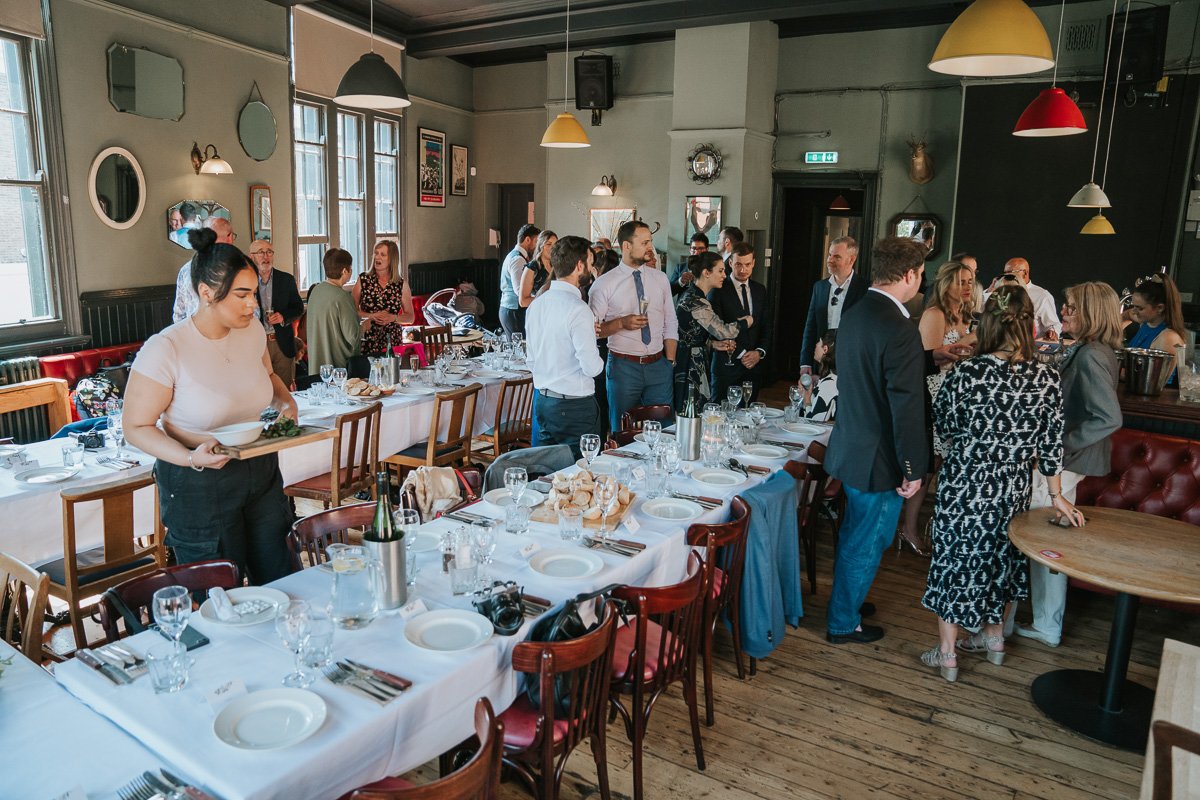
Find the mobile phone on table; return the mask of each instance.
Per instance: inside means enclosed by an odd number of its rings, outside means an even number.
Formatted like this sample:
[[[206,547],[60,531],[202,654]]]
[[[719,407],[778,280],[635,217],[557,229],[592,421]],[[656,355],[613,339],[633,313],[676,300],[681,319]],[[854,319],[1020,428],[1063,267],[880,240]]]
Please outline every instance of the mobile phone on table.
[[[184,645],[187,651],[191,651],[203,646],[210,644],[209,638],[190,626],[184,629],[179,641]],[[171,640],[171,636],[161,630],[157,624],[151,624],[151,629],[156,631],[166,639]]]
[[[1064,517],[1050,517],[1048,521],[1052,524],[1065,528],[1069,528],[1073,527],[1070,521],[1067,517],[1063,516]],[[1086,516],[1083,521],[1086,523]]]

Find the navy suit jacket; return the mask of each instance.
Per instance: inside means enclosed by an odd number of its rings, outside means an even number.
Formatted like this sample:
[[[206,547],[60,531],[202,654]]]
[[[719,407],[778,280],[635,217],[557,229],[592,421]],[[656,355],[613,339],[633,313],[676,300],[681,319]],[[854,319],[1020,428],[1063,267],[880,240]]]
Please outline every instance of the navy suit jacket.
[[[817,342],[829,328],[828,323],[828,304],[831,287],[828,279],[822,279],[813,285],[812,295],[804,328],[800,363],[804,366],[813,366],[813,353]],[[844,294],[843,320],[846,311],[865,295],[869,286],[866,276],[857,268],[851,278]]]
[[[751,279],[748,283],[754,323],[752,327],[745,329],[738,335],[736,349],[734,353],[735,359],[740,352],[761,349],[766,353],[770,327],[766,287]],[[740,297],[732,278],[727,277],[721,288],[712,290],[708,295],[708,299],[717,315],[726,323],[732,322],[745,315]],[[723,363],[724,357],[723,352],[719,360]]]
[[[275,268],[272,273],[272,310],[283,315],[284,323],[273,326],[277,344],[285,357],[294,358],[296,354],[295,340],[292,323],[304,313],[305,305],[299,294],[295,279],[291,274]],[[256,298],[261,306],[261,299],[256,288]]]

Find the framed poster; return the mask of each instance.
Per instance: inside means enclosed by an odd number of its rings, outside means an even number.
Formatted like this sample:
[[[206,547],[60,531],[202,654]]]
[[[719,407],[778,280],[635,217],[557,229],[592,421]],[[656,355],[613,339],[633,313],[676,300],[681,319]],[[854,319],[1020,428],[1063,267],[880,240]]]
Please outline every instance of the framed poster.
[[[419,140],[418,161],[419,167],[418,206],[437,207],[445,207],[445,193],[446,175],[445,152],[446,138],[444,132],[419,127]]]
[[[710,245],[715,245],[716,238],[722,226],[721,215],[722,198],[718,196],[686,196],[684,239],[685,246],[690,242],[693,235],[700,233],[708,237]]]
[[[451,145],[451,194],[455,196],[467,196],[468,163],[469,157],[467,146]]]
[[[617,231],[623,223],[635,219],[637,209],[627,208],[625,209],[590,209],[590,235],[593,242],[603,238],[615,243],[617,239]]]

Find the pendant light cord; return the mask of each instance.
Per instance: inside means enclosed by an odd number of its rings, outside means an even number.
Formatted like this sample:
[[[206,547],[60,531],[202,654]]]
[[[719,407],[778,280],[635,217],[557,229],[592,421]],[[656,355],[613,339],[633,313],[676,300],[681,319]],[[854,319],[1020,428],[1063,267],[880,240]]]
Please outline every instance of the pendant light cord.
[[[566,13],[565,45],[564,56],[564,106],[569,108],[568,88],[569,84],[569,44],[570,0],[567,0]]]
[[[1095,184],[1095,172],[1098,155],[1099,140],[1102,127],[1105,95],[1104,83],[1106,79],[1111,55],[1111,49],[1115,25],[1110,28],[1104,68],[1101,84],[1101,95],[1097,123],[1097,128],[1090,182]],[[1119,0],[1113,0],[1113,11],[1111,15],[1115,18]]]
[[[369,15],[370,23],[369,21],[370,39],[370,49],[373,54],[374,52],[373,20],[373,8],[374,0],[370,0],[369,7]]]
[[[1060,8],[1060,20],[1059,24],[1055,50],[1054,70],[1052,80],[1052,87],[1057,86],[1057,74],[1058,64],[1061,57],[1061,41],[1065,15],[1065,8],[1066,0],[1062,0]]]
[[[1101,186],[1102,190],[1106,182],[1114,128],[1120,79],[1120,70],[1125,48],[1127,25],[1131,2],[1127,2],[1125,12],[1122,33],[1122,40],[1116,67],[1116,79],[1114,83],[1114,97],[1110,122],[1110,127],[1106,149],[1106,156]]]

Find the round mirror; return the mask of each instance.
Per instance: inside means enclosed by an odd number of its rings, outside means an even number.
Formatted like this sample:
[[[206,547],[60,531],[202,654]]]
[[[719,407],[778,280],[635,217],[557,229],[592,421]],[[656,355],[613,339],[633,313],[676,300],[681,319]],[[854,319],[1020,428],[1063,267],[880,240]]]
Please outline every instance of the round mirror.
[[[257,161],[264,161],[273,154],[277,141],[276,121],[269,107],[265,103],[256,100],[246,103],[239,116],[238,127],[239,138],[242,146],[247,155]]]
[[[139,219],[144,209],[146,189],[144,175],[139,163],[128,150],[118,147],[109,147],[100,152],[93,161],[88,180],[90,198],[94,211],[105,224],[115,229],[126,229],[132,227]]]
[[[712,144],[700,144],[688,156],[688,169],[690,177],[694,181],[707,184],[712,182],[720,175],[722,164],[722,156]]]

